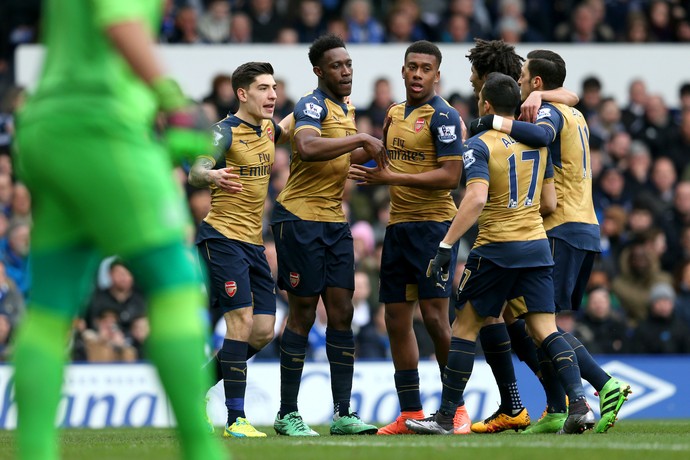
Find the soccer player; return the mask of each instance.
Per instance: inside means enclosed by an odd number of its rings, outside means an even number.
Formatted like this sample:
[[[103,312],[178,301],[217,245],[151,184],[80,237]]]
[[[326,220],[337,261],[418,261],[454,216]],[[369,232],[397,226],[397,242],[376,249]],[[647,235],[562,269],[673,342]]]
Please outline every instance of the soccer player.
[[[600,232],[592,201],[592,176],[589,147],[589,131],[585,118],[578,110],[559,103],[544,103],[539,110],[536,125],[488,117],[484,119],[484,124],[496,127],[517,139],[535,146],[548,146],[554,166],[554,180],[557,197],[557,206],[554,212],[544,216],[544,224],[550,243],[555,264],[554,275],[554,289],[557,312],[565,310],[577,310],[580,306],[596,255],[600,252]],[[569,333],[563,333],[564,338],[569,342],[575,351],[582,375],[599,393],[601,417],[594,431],[600,433],[607,431],[615,422],[618,413],[631,390],[629,385],[610,376],[595,361],[580,341]],[[558,54],[548,50],[535,50],[528,54],[519,80],[522,100],[528,98],[531,93],[559,87],[566,78],[566,64]],[[566,403],[562,391],[547,391],[547,414],[526,433],[546,433],[558,431],[566,419]],[[545,378],[553,377],[553,369],[548,364],[541,370]],[[544,359],[540,357],[540,363],[544,365]],[[537,350],[543,357],[543,350]]]
[[[208,375],[200,371],[204,358],[203,289],[183,241],[190,217],[171,173],[173,161],[212,151],[206,125],[201,132],[191,129],[200,122],[188,108],[188,102],[174,81],[165,76],[155,54],[154,37],[160,23],[162,6],[159,0],[77,0],[68,2],[49,0],[45,3],[43,22],[47,52],[40,83],[18,118],[18,172],[33,194],[33,214],[31,275],[33,282],[30,306],[17,337],[15,352],[15,380],[18,415],[18,458],[50,460],[59,458],[55,423],[66,353],[63,347],[73,319],[85,304],[103,254],[119,254],[148,296],[151,330],[147,348],[171,402],[178,425],[183,458],[199,460],[223,459],[223,447],[207,434],[200,401],[208,385]],[[151,133],[157,109],[167,112],[170,129],[166,136],[167,150],[153,140]]]
[[[378,428],[363,422],[350,406],[354,364],[354,340],[351,325],[353,313],[352,295],[354,288],[354,257],[353,240],[342,207],[342,197],[350,163],[361,163],[373,158],[384,164],[385,150],[382,141],[364,133],[357,133],[354,120],[354,107],[345,101],[351,92],[353,71],[351,58],[341,38],[329,34],[315,40],[309,50],[309,58],[318,81],[318,87],[298,101],[295,108],[290,173],[286,186],[279,195],[272,216],[272,224],[279,264],[278,286],[288,292],[289,311],[285,330],[281,342],[281,405],[274,424],[276,433],[291,436],[317,436],[299,416],[297,401],[306,350],[308,333],[315,320],[316,307],[320,297],[323,301],[328,317],[326,336],[326,349],[330,367],[334,413],[330,434],[375,434]]]
[[[430,434],[452,434],[454,415],[472,370],[476,345],[475,341],[486,316],[500,317],[507,300],[518,299],[509,305],[510,314],[525,317],[531,337],[541,345],[557,370],[570,399],[569,415],[562,429],[562,433],[579,433],[594,426],[594,416],[586,400],[573,350],[557,329],[555,323],[552,278],[553,262],[539,209],[543,180],[552,176],[553,171],[547,169],[548,157],[546,148],[535,149],[493,129],[470,138],[464,145],[463,161],[467,180],[467,189],[450,229],[441,242],[430,268],[431,275],[442,282],[449,274],[452,246],[479,219],[479,233],[469,256],[458,290],[456,307],[458,311],[452,326],[452,336],[447,366],[443,374],[443,386],[440,409],[435,415],[423,420],[406,420],[406,426],[415,432]],[[493,73],[487,77],[478,102],[479,114],[497,114],[511,119],[520,101],[520,92],[516,82],[505,74]]]
[[[273,67],[268,62],[251,62],[240,65],[232,74],[232,84],[240,109],[214,125],[213,132],[217,154],[198,158],[189,172],[189,184],[199,187],[211,186],[212,193],[211,210],[200,224],[196,242],[200,258],[204,260],[208,276],[208,289],[211,307],[221,309],[226,325],[226,332],[223,344],[214,360],[218,380],[223,379],[228,417],[223,437],[266,437],[265,433],[256,430],[247,420],[244,410],[248,359],[262,349],[273,337],[276,310],[275,285],[264,251],[262,234],[264,205],[268,191],[268,185],[275,154],[275,144],[289,140],[288,126],[292,116],[286,117],[279,126],[272,119],[277,98]],[[220,167],[216,169],[215,157],[222,158]]]
[[[490,366],[495,377],[501,398],[500,406],[492,415],[485,419],[474,423],[471,427],[472,431],[480,433],[495,433],[511,429],[524,429],[530,425],[530,417],[521,400],[514,371],[511,351],[514,350],[519,359],[525,362],[538,377],[545,389],[555,388],[557,392],[561,388],[559,382],[542,378],[537,356],[532,340],[525,332],[524,321],[520,320],[506,326],[502,317],[496,318],[488,317],[479,335],[486,361]],[[471,64],[470,82],[477,98],[489,72],[498,72],[511,76],[514,80],[518,81],[524,59],[515,52],[515,47],[500,40],[488,40],[476,39],[475,46],[466,54]],[[564,88],[560,87],[549,90],[534,91],[522,104],[520,116],[533,121],[536,117],[536,112],[542,100],[556,101],[572,106],[579,100],[576,94]],[[486,128],[474,128],[479,121],[475,119],[470,126],[471,136]],[[544,191],[553,189],[553,182],[544,183]],[[548,192],[544,196],[551,196]]]
[[[419,353],[412,325],[415,304],[418,300],[426,328],[434,343],[436,357],[441,369],[445,368],[450,342],[449,303],[454,273],[442,284],[427,276],[429,265],[457,210],[450,191],[457,187],[462,173],[461,149],[464,126],[457,111],[435,93],[434,86],[439,80],[442,55],[437,46],[427,41],[417,41],[406,49],[402,70],[407,100],[390,108],[386,140],[386,146],[390,162],[388,168],[369,168],[358,165],[351,166],[350,177],[364,184],[390,184],[391,210],[383,246],[380,282],[380,301],[385,304],[385,318],[395,370],[394,379],[401,410],[400,416],[390,424],[377,430],[380,435],[411,434],[404,420],[424,418],[420,396],[418,367]],[[459,406],[456,426],[458,434],[470,433],[470,421],[463,403]],[[451,264],[455,263],[457,248],[457,244],[453,248]]]

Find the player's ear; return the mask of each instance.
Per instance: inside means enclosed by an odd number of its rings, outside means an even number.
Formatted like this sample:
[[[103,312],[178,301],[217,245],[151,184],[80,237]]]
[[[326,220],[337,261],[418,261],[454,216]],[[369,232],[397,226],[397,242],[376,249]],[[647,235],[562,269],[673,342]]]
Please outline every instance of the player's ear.
[[[534,79],[534,87],[537,88],[542,88],[543,86],[543,81],[540,76],[535,76]]]
[[[437,84],[440,82],[441,74],[440,70],[437,70],[435,79],[434,83]]]
[[[401,68],[401,75],[404,80],[405,77],[405,68],[404,64]]]
[[[247,91],[245,88],[241,88],[241,87],[237,89],[237,97],[240,102],[247,102],[248,99],[247,95]]]
[[[320,67],[316,66],[313,66],[313,72],[317,77],[321,78],[323,77],[323,73]]]

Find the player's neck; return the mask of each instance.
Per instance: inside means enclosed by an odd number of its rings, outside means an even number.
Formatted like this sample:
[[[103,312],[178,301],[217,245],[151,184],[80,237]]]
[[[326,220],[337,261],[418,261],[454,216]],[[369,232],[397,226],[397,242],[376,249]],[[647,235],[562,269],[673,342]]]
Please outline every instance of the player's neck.
[[[235,114],[235,116],[243,121],[253,125],[257,126],[261,125],[263,118],[258,118],[250,114],[246,109],[245,111],[241,106]]]

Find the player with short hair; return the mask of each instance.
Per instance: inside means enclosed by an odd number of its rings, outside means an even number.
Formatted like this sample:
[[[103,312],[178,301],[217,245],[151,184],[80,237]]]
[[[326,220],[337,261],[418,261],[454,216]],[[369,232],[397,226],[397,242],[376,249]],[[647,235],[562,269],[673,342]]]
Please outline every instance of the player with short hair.
[[[596,256],[600,251],[600,231],[592,200],[592,176],[589,146],[589,131],[585,118],[577,109],[558,103],[544,103],[539,110],[536,125],[527,123],[488,117],[483,122],[495,127],[517,139],[535,146],[548,146],[554,166],[554,181],[557,198],[556,210],[544,216],[544,224],[550,242],[555,263],[554,276],[554,289],[557,312],[579,309]],[[600,396],[600,419],[595,428],[595,432],[605,432],[615,423],[618,412],[631,391],[629,385],[612,377],[598,365],[581,342],[570,333],[562,334],[575,350],[583,378],[592,384]],[[566,78],[566,64],[558,54],[548,50],[534,50],[528,54],[519,81],[523,101],[534,92],[560,87]],[[558,431],[566,419],[567,405],[562,391],[547,386],[547,413],[526,433],[546,433]],[[544,379],[554,379],[552,368],[540,358]],[[537,352],[543,356],[543,349]]]
[[[289,312],[281,343],[281,405],[273,426],[278,434],[293,436],[318,436],[299,416],[297,400],[306,351],[308,333],[314,323],[319,297],[323,300],[328,318],[326,333],[326,350],[330,366],[334,413],[330,434],[374,434],[378,428],[363,422],[350,406],[354,364],[354,340],[351,324],[353,315],[354,265],[353,241],[342,205],[343,193],[350,163],[363,163],[374,157],[380,163],[385,162],[385,151],[382,141],[364,133],[357,133],[354,118],[354,107],[347,102],[352,86],[352,61],[343,40],[330,33],[315,40],[309,50],[309,58],[318,81],[318,87],[297,102],[294,113],[290,174],[286,186],[279,195],[272,216],[272,224],[279,264],[278,286],[288,292]]]
[[[406,49],[402,71],[407,97],[405,102],[392,106],[388,112],[386,145],[390,163],[387,168],[369,168],[358,165],[351,166],[350,177],[366,185],[390,184],[391,205],[390,216],[383,245],[380,280],[380,301],[385,304],[385,316],[395,370],[394,378],[401,411],[396,420],[378,431],[379,435],[412,434],[404,420],[424,418],[420,396],[418,367],[419,351],[412,326],[415,303],[419,303],[425,326],[434,343],[436,358],[441,369],[445,367],[450,344],[449,303],[453,280],[453,272],[443,284],[428,277],[427,272],[439,242],[446,233],[457,210],[450,192],[458,186],[462,172],[461,154],[464,125],[457,111],[436,93],[434,87],[440,78],[441,52],[437,46],[427,41],[417,41]],[[463,434],[470,433],[470,421],[462,402],[457,412],[456,433]],[[451,261],[453,267],[458,249],[455,244]]]
[[[52,460],[59,457],[55,423],[61,392],[66,339],[74,317],[87,302],[103,254],[119,254],[147,296],[151,331],[146,347],[174,409],[184,459],[215,460],[228,457],[218,442],[207,435],[200,401],[208,385],[208,375],[200,371],[204,358],[203,288],[184,243],[190,217],[171,171],[174,162],[212,151],[207,127],[194,113],[176,83],[165,75],[155,53],[154,36],[160,25],[162,6],[159,0],[76,0],[68,2],[49,0],[44,4],[43,29],[47,51],[38,87],[19,114],[17,126],[18,172],[32,193],[32,297],[15,344],[15,382],[18,417],[18,458]],[[158,108],[169,114],[165,148],[153,140],[151,133]]]
[[[542,377],[532,339],[525,332],[523,319],[507,326],[502,317],[496,318],[489,317],[479,334],[486,361],[496,379],[501,399],[500,407],[490,416],[471,425],[472,431],[480,433],[495,433],[510,429],[526,429],[530,424],[530,417],[521,400],[515,375],[511,351],[515,351],[520,360],[524,361],[537,376],[545,388],[561,388],[559,383]],[[475,45],[466,55],[472,65],[470,81],[477,97],[489,73],[498,72],[511,76],[517,83],[524,59],[516,53],[513,45],[508,44],[501,40],[488,40],[476,39]],[[579,101],[576,94],[560,86],[551,90],[534,91],[522,104],[520,116],[533,121],[542,99],[559,102],[573,106]],[[542,205],[547,206],[547,198],[554,195],[552,182],[546,182],[543,187]],[[475,127],[480,119],[472,121],[470,128],[471,136],[488,127]]]
[[[222,347],[214,358],[217,380],[223,380],[228,418],[223,437],[266,437],[265,433],[256,430],[247,419],[244,408],[247,372],[247,361],[273,339],[276,307],[275,285],[264,251],[262,234],[264,206],[277,143],[289,140],[288,127],[291,115],[277,125],[272,119],[277,99],[273,68],[269,62],[249,62],[239,66],[232,74],[232,84],[240,108],[214,125],[213,132],[216,155],[198,157],[189,174],[189,184],[198,187],[211,186],[211,209],[199,226],[196,242],[200,259],[204,261],[208,276],[208,289],[211,307],[221,309],[226,326],[226,332]],[[215,157],[222,158],[217,166]]]
[[[535,149],[495,130],[489,130],[470,138],[464,145],[463,161],[467,180],[467,189],[451,227],[440,244],[430,272],[439,282],[446,278],[453,245],[479,219],[479,233],[468,258],[458,290],[456,307],[458,311],[452,326],[453,336],[447,365],[443,375],[443,387],[439,412],[425,420],[406,420],[406,426],[417,433],[436,434],[450,434],[454,433],[453,418],[472,370],[478,333],[487,316],[500,317],[504,311],[513,316],[524,316],[532,338],[541,345],[554,366],[570,397],[569,415],[562,429],[562,433],[580,433],[594,426],[594,416],[586,401],[574,352],[555,325],[552,281],[553,262],[539,209],[542,184],[553,175],[546,148]],[[480,114],[497,114],[511,119],[520,101],[520,93],[516,82],[505,74],[493,73],[487,77],[478,102]],[[506,310],[505,303],[513,299]]]

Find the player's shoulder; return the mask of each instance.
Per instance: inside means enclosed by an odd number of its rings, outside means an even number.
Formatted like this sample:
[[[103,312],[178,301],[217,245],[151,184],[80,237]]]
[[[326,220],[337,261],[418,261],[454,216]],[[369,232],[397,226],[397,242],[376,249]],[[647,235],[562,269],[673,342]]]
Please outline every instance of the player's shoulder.
[[[214,122],[213,128],[220,131],[227,130],[234,128],[238,126],[242,123],[242,120],[237,117],[233,114],[229,114],[224,118],[222,119],[215,123]]]
[[[437,122],[444,123],[455,123],[459,122],[460,118],[458,111],[440,96],[437,95],[427,103],[433,108],[432,119]]]

